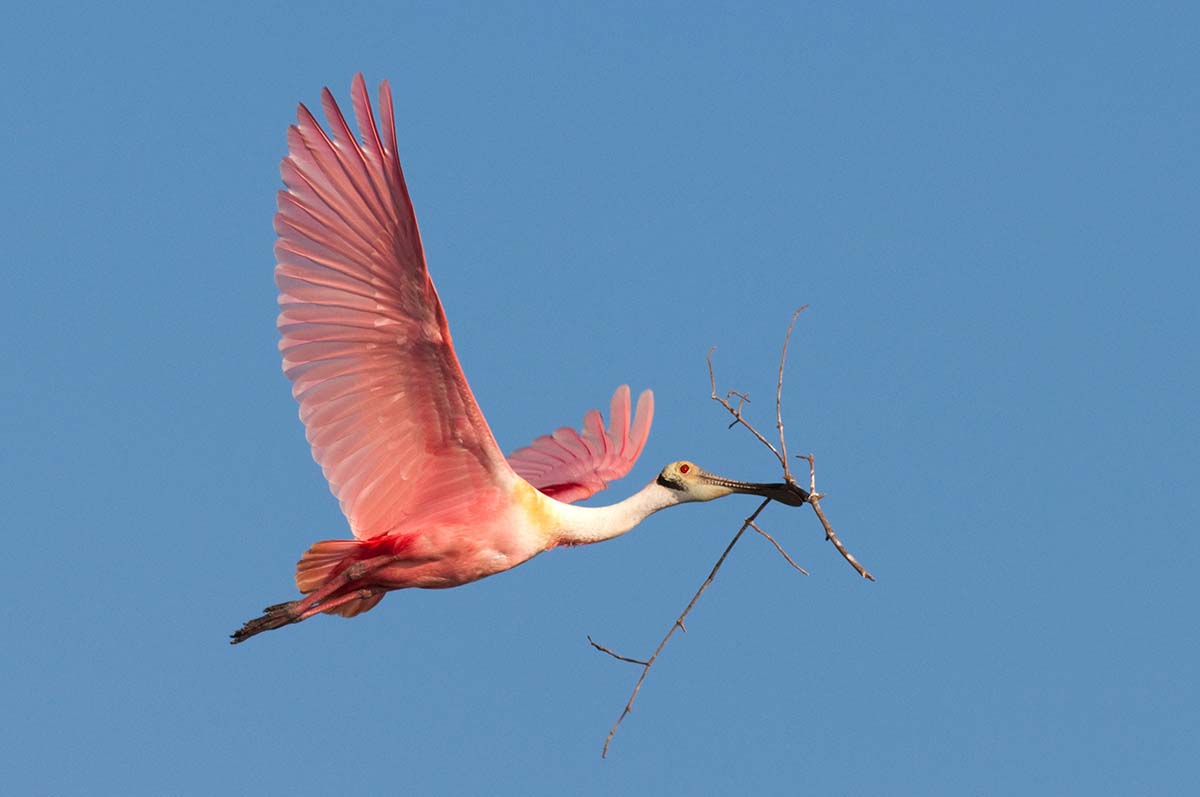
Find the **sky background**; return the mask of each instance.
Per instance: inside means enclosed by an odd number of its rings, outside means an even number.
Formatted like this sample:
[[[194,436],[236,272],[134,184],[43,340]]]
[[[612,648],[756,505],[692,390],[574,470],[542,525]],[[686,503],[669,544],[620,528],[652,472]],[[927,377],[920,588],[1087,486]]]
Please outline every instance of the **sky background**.
[[[0,754],[9,794],[647,793],[860,794],[1186,794],[1200,781],[1198,466],[1200,182],[1200,14],[1191,3],[764,4],[446,4],[16,4],[0,30],[4,101],[0,225],[7,290],[1,343],[4,525]],[[605,761],[599,750],[638,673],[588,648],[586,634],[630,656],[648,656],[755,503],[746,498],[673,509],[609,544],[549,553],[514,571],[454,591],[397,593],[357,620],[322,617],[230,648],[226,636],[266,604],[294,597],[293,562],[312,541],[349,533],[308,448],[276,351],[272,218],[287,124],[326,84],[344,101],[354,72],[393,83],[400,147],[434,276],[471,386],[506,452],[602,406],[619,383],[656,391],[656,423],[641,462],[600,498],[618,501],[680,457],[733,477],[772,480],[779,466],[711,401],[704,355],[713,345],[720,388],[750,391],[752,419],[770,427],[781,337],[793,308],[810,304],[796,326],[783,401],[790,449],[815,453],[828,517],[879,582],[865,583],[836,555],[810,511],[770,506],[761,522],[812,575],[796,575],[763,539],[744,538],[653,671]]]

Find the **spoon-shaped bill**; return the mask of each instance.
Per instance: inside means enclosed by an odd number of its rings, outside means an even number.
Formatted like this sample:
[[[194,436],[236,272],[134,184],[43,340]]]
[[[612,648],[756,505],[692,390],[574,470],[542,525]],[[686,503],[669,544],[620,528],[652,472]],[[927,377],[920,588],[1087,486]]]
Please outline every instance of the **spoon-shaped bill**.
[[[745,482],[729,479],[705,472],[702,477],[705,482],[712,485],[725,488],[737,493],[758,495],[791,506],[799,506],[804,504],[810,496],[809,492],[795,484],[781,483],[759,483]]]

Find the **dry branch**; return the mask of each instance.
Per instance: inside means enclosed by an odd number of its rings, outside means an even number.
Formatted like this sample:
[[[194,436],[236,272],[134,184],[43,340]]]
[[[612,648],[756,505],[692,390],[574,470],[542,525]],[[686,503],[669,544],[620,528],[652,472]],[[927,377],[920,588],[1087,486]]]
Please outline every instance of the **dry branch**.
[[[794,569],[807,576],[809,572],[795,562],[775,539],[772,535],[760,528],[755,522],[751,522],[749,526],[770,542],[782,556]]]
[[[813,508],[825,531],[825,539],[830,541],[851,566],[864,578],[873,582],[876,580],[843,545],[830,524],[820,505],[820,501],[824,496],[815,490],[815,456],[810,454],[799,458],[808,460],[810,471],[810,483],[811,487],[808,502]]]
[[[743,523],[723,552],[707,577],[686,607],[667,632],[649,659],[644,662],[622,656],[588,638],[589,643],[595,648],[617,659],[641,665],[643,669],[621,714],[610,730],[602,750],[602,757],[606,757],[609,746],[620,725],[629,714],[648,673],[676,629],[686,631],[684,620],[703,593],[715,578],[726,558],[747,528],[752,525],[760,512],[764,509],[771,499],[765,499],[758,507]]]
[[[776,425],[779,441],[778,448],[765,438],[743,415],[743,408],[750,400],[748,394],[730,390],[724,397],[718,395],[712,361],[713,348],[709,351],[707,360],[711,387],[711,398],[721,404],[734,418],[728,428],[741,425],[773,453],[780,464],[787,488],[800,502],[811,504],[825,531],[826,537],[861,576],[872,581],[876,580],[841,543],[820,506],[821,495],[815,489],[815,457],[811,454],[797,458],[808,461],[810,473],[810,490],[806,491],[798,485],[790,469],[782,415],[782,388],[789,341],[798,316],[808,306],[801,306],[791,317],[783,343],[778,374],[776,396]],[[602,757],[606,757],[610,744],[623,721],[628,716],[650,670],[677,628],[686,631],[684,621],[703,593],[713,581],[729,554],[748,528],[765,537],[792,567],[804,574],[809,574],[794,561],[777,541],[757,524],[757,517],[773,499],[768,497],[745,519],[716,562],[709,574],[647,660],[636,659],[619,654],[587,637],[589,644],[597,650],[619,660],[641,666],[642,670],[626,704],[607,736],[602,751]],[[730,401],[737,397],[736,407]]]

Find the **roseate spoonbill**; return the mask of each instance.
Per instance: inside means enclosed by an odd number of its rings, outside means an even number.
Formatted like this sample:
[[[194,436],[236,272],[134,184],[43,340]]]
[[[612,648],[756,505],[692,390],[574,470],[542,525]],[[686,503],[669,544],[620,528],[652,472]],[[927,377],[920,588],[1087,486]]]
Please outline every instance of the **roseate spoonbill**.
[[[572,506],[628,472],[647,441],[654,407],[651,391],[642,392],[632,417],[629,388],[621,385],[612,397],[607,431],[595,409],[585,414],[581,433],[565,427],[504,458],[478,407],[454,352],[445,312],[428,273],[414,212],[398,160],[392,98],[386,81],[379,91],[382,131],[378,128],[361,73],[352,80],[352,104],[362,142],[356,140],[328,89],[321,94],[331,136],[301,104],[297,124],[289,128],[275,223],[282,358],[313,453],[349,521],[355,539],[318,541],[298,561],[295,582],[303,598],[271,606],[232,635],[233,643],[323,613],[352,617],[373,608],[390,589],[454,587],[508,570],[551,548],[603,541],[625,533],[655,511],[678,504],[748,492],[798,506],[808,494],[781,484],[753,484],[718,477],[685,460],[671,463],[647,486],[622,502],[602,508]]]

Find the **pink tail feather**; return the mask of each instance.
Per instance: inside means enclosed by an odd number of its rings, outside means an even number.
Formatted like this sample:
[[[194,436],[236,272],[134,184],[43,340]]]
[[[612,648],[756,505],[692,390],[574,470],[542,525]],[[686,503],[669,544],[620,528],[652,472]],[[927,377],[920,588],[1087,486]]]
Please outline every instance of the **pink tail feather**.
[[[380,552],[380,539],[363,541],[364,540],[323,540],[312,545],[298,561],[295,579],[297,587],[302,593],[311,594],[326,586],[352,564],[371,558]],[[329,606],[322,612],[345,617],[354,617],[371,609],[381,601],[387,590],[348,583],[345,591],[338,589],[321,602]],[[350,598],[349,591],[357,592],[357,597]]]
[[[354,561],[361,558],[363,543],[358,540],[326,540],[315,543],[306,551],[298,562],[295,577],[295,583],[300,592],[306,594],[316,591],[331,577],[338,573]]]

